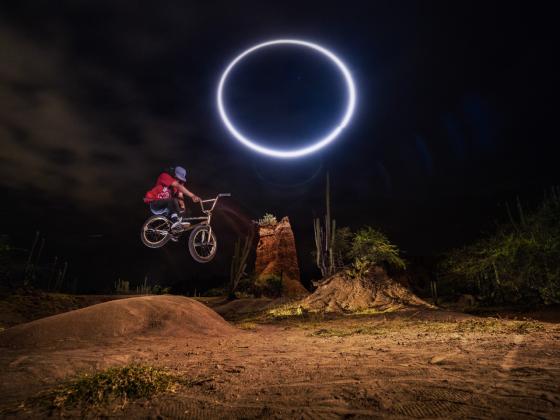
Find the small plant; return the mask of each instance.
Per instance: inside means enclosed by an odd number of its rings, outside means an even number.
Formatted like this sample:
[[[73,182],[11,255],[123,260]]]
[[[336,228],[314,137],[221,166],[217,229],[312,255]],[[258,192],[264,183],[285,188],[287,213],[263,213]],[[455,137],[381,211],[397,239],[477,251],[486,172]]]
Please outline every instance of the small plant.
[[[350,251],[352,242],[353,234],[349,227],[342,227],[337,229],[336,230],[333,248],[335,268],[338,270],[347,266],[350,261],[350,259],[348,255]]]
[[[230,299],[235,298],[235,293],[239,287],[240,281],[246,275],[247,261],[250,251],[251,251],[254,238],[254,232],[252,228],[248,235],[242,243],[240,238],[237,239],[235,246],[230,268],[230,278],[228,295]]]
[[[476,332],[485,333],[508,334],[512,333],[517,334],[527,334],[544,330],[544,325],[539,322],[529,320],[521,321],[505,321],[494,318],[489,318],[485,319],[474,319],[461,321],[456,324],[456,332]]]
[[[356,335],[382,335],[384,332],[377,328],[370,326],[365,326],[356,328],[334,329],[336,328],[330,329],[326,328],[322,328],[311,333],[310,336],[321,337],[344,337]]]
[[[351,278],[362,278],[366,277],[370,270],[372,266],[371,262],[367,258],[361,257],[356,257],[351,266],[346,270],[346,274]]]
[[[238,324],[237,325],[238,328],[245,330],[255,330],[257,325],[256,324],[255,322],[245,321]]]
[[[119,294],[129,294],[130,292],[130,282],[125,280],[122,280],[121,278],[117,278],[119,279],[115,282],[114,288],[115,286],[115,292]]]
[[[273,274],[265,276],[258,279],[255,284],[255,290],[256,294],[274,298],[279,297],[282,295],[283,282],[281,277]]]
[[[277,225],[277,219],[273,214],[269,213],[265,213],[265,214],[262,218],[258,220],[257,224],[261,227],[273,227]]]
[[[212,288],[206,291],[204,294],[205,297],[218,297],[226,295],[227,293],[226,289],[218,287],[219,288]]]
[[[148,279],[146,275],[144,278],[144,282],[136,287],[136,293],[144,295],[153,293],[152,292],[152,290],[151,286],[148,285]]]
[[[271,276],[266,279],[265,288],[265,295],[272,297],[280,297],[283,289],[283,285],[282,278],[278,276]]]
[[[158,284],[157,284],[153,286],[151,292],[156,295],[169,294],[171,289],[169,288],[171,287],[164,287]]]
[[[306,314],[306,311],[299,305],[295,306],[293,305],[287,304],[275,308],[268,311],[268,314],[274,318],[300,317]]]
[[[148,366],[134,365],[130,365],[122,367],[115,367],[93,374],[86,374],[57,388],[39,398],[55,408],[77,407],[88,408],[115,401],[125,404],[130,400],[141,398],[148,398],[157,393],[161,392],[170,391],[185,381],[172,375],[164,370]]]

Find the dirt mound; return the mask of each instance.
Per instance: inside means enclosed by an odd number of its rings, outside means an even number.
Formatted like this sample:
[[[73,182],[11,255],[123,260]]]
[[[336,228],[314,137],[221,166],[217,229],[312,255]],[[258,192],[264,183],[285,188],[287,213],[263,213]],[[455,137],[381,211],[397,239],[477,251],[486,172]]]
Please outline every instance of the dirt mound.
[[[212,307],[215,311],[226,319],[234,319],[241,316],[262,311],[274,306],[275,300],[267,298],[252,298],[250,299],[237,299]]]
[[[357,311],[371,309],[382,311],[401,309],[409,307],[434,308],[433,306],[419,298],[403,286],[388,276],[382,268],[376,267],[367,278],[350,278],[342,273],[338,273],[321,283],[315,292],[301,301],[301,306],[307,309],[321,311],[332,312]]]
[[[124,299],[107,302],[22,324],[0,332],[0,346],[16,348],[25,347],[69,347],[78,346],[82,343],[98,342],[117,337],[131,338],[146,335],[172,336],[186,338],[192,337],[225,335],[235,331],[221,316],[203,304],[184,296],[147,296]]]
[[[74,295],[59,293],[50,293],[37,290],[31,290],[18,293],[5,295],[0,298],[0,329],[8,328],[20,324],[69,311],[78,309],[108,301],[130,297],[131,296],[109,295]]]

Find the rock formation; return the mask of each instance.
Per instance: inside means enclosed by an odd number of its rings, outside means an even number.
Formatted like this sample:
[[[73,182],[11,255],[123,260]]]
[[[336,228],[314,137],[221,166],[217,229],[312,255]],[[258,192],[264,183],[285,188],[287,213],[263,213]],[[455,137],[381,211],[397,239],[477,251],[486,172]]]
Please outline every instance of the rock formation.
[[[308,294],[307,290],[302,286],[301,282],[294,237],[288,217],[285,217],[274,225],[259,226],[259,241],[257,246],[255,268],[255,273],[257,277],[257,282],[272,275],[276,275],[282,279],[282,296],[289,297],[300,297]]]

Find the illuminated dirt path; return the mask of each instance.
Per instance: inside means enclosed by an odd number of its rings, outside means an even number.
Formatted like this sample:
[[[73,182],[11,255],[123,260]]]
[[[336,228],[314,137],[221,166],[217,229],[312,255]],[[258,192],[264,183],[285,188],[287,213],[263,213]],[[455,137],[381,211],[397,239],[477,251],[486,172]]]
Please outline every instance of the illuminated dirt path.
[[[453,332],[452,323],[394,320],[387,322],[374,317],[302,323],[283,322],[270,325],[251,325],[227,338],[212,338],[198,341],[146,336],[129,341],[117,340],[86,348],[23,353],[3,352],[1,358],[3,407],[12,406],[37,392],[76,372],[135,362],[165,367],[190,378],[200,378],[199,384],[151,399],[130,403],[124,407],[106,407],[91,414],[133,417],[194,418],[254,417],[270,418],[409,417],[560,418],[560,329],[554,324],[543,323],[536,331],[517,331]],[[38,408],[23,405],[12,414],[33,417],[41,413]]]

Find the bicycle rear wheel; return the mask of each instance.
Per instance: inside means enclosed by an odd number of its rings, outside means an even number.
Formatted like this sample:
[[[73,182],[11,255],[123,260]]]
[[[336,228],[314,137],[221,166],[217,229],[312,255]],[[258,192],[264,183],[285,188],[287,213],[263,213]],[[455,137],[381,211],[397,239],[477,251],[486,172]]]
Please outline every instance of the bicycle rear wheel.
[[[159,248],[165,245],[171,238],[171,222],[166,217],[160,216],[152,216],[143,224],[141,231],[141,240],[144,245],[150,248]]]
[[[190,234],[188,243],[189,251],[194,260],[200,263],[206,263],[212,260],[216,254],[217,248],[217,241],[214,233],[210,226],[206,225],[202,225],[194,228]]]

